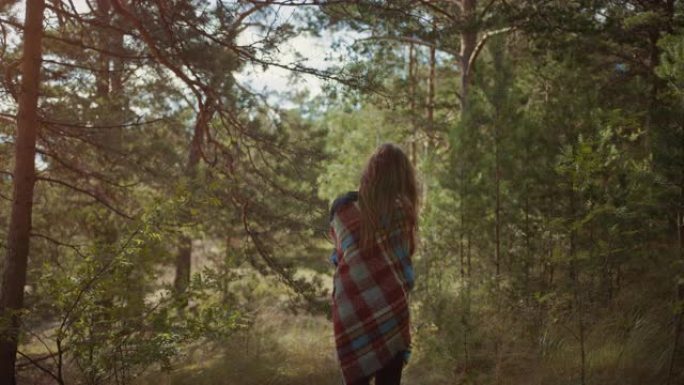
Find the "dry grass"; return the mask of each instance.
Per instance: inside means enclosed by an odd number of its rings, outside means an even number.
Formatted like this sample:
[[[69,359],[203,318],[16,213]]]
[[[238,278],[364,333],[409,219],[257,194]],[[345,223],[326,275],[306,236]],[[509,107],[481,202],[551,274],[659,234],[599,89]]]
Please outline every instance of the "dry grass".
[[[258,314],[252,328],[238,333],[223,343],[206,344],[195,347],[194,352],[189,353],[187,363],[168,373],[157,373],[149,375],[139,381],[139,385],[185,385],[293,385],[304,384],[337,385],[341,382],[334,353],[332,334],[332,327],[325,318],[306,315],[295,315],[271,308],[266,308]]]

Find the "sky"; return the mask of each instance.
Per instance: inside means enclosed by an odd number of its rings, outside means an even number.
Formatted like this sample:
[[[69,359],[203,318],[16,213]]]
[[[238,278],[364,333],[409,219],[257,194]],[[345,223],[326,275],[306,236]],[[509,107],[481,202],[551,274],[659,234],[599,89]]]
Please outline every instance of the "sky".
[[[333,48],[333,41],[342,41],[346,44],[351,44],[357,35],[351,31],[333,32],[326,29],[319,37],[306,33],[301,34],[280,45],[274,59],[280,63],[287,65],[297,63],[303,66],[320,70],[324,70],[334,64],[339,64],[341,52],[339,48]],[[290,107],[292,102],[287,98],[287,93],[306,91],[311,99],[321,95],[325,81],[313,75],[302,74],[293,82],[291,72],[285,69],[270,66],[265,72],[261,66],[247,65],[236,77],[241,84],[248,84],[252,90],[264,93],[271,93],[269,101],[278,103],[282,107]],[[247,28],[237,39],[238,45],[248,45],[263,38],[260,32],[254,28]],[[300,12],[302,7],[282,7],[274,12],[279,21],[293,21],[294,12]]]
[[[312,75],[301,74],[295,83],[291,79],[291,71],[271,66],[265,70],[260,66],[246,65],[241,72],[236,75],[236,79],[241,85],[246,86],[254,91],[267,95],[269,102],[278,104],[278,106],[287,108],[292,106],[286,94],[292,92],[307,91],[310,98],[315,98],[321,94],[324,81]],[[321,70],[326,68],[331,64],[325,57],[339,56],[339,52],[332,48],[333,40],[342,38],[340,34],[327,31],[319,37],[308,34],[302,34],[293,38],[278,47],[278,52],[271,57],[276,61],[283,64],[292,64],[296,62],[302,65]],[[276,9],[271,9],[269,18],[279,21],[294,21],[294,12],[300,12],[303,7],[288,7],[284,6]],[[248,45],[263,38],[256,28],[246,28],[237,38],[238,45]],[[11,12],[21,20],[24,18],[25,2],[20,0],[12,8]],[[90,9],[85,0],[73,0],[73,4],[79,13],[89,13]],[[16,40],[21,37],[15,36]]]
[[[313,75],[303,74],[295,81],[291,80],[292,72],[285,69],[271,66],[264,71],[261,66],[248,64],[243,69],[235,78],[242,84],[249,86],[252,90],[263,93],[270,93],[269,101],[288,104],[285,94],[289,92],[308,91],[309,97],[313,98],[321,94],[322,87],[324,82],[319,78]],[[274,58],[279,62],[285,64],[291,64],[296,62],[304,66],[322,70],[329,66],[330,62],[325,60],[332,52],[331,45],[334,37],[329,33],[319,37],[303,34],[295,37],[280,47],[280,51]],[[260,37],[257,32],[248,30],[238,37],[238,45],[244,45]],[[298,57],[305,57],[305,61],[298,60]]]
[[[324,81],[312,75],[300,74],[295,82],[291,79],[293,74],[288,70],[271,66],[264,70],[261,66],[256,66],[248,64],[236,76],[236,80],[242,85],[254,91],[265,95],[270,104],[282,108],[292,108],[297,107],[288,95],[293,92],[299,93],[306,90],[309,99],[318,97],[322,92]],[[330,57],[339,57],[340,52],[332,48],[333,40],[342,38],[338,32],[337,36],[332,32],[327,31],[319,37],[308,34],[299,34],[278,47],[278,51],[270,57],[275,61],[287,65],[296,63],[311,68],[323,70],[330,66]],[[262,38],[259,31],[255,28],[248,28],[236,38],[238,45],[247,45]],[[293,20],[293,13],[299,7],[282,7],[272,14],[281,21]],[[24,19],[25,1],[19,1],[12,8],[10,12],[20,20]],[[84,0],[73,0],[74,5],[79,13],[89,13],[90,9]],[[18,43],[22,36],[9,36],[13,44]],[[41,159],[37,159],[39,170],[44,163]],[[349,35],[349,40],[353,39],[353,35]]]

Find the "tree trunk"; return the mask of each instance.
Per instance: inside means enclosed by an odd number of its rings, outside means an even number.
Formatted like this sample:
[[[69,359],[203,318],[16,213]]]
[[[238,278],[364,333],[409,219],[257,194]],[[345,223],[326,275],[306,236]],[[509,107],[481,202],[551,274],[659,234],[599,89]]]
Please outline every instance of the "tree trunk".
[[[460,221],[459,242],[460,276],[461,283],[460,292],[462,306],[461,315],[461,321],[463,344],[463,357],[462,374],[467,377],[470,370],[470,364],[471,350],[469,334],[470,314],[471,282],[471,273],[472,269],[471,260],[471,243],[469,225],[467,217],[468,197],[469,197],[468,184],[468,172],[469,168],[467,163],[468,157],[461,153],[462,158],[460,162],[459,171],[460,187],[459,191],[460,199]],[[467,136],[469,132],[463,131],[463,135]]]
[[[497,288],[499,283],[501,271],[501,210],[501,196],[500,192],[501,180],[500,153],[500,124],[498,116],[498,105],[495,110],[497,110],[495,122],[495,136],[494,140],[495,170],[495,229],[495,269]]]
[[[189,284],[191,275],[192,255],[192,238],[186,235],[183,235],[180,240],[176,262],[176,271],[174,283],[175,290],[179,294],[185,293]],[[196,137],[199,135],[195,132],[188,162],[186,168],[186,176],[188,176],[191,184],[195,183],[194,179],[199,161],[199,157],[195,148]],[[186,301],[181,301],[185,304],[186,304]]]
[[[201,157],[203,137],[206,128],[213,114],[210,108],[211,102],[207,101],[199,106],[199,111],[192,137],[188,159],[186,166],[185,172],[190,184],[190,191],[194,191],[194,185],[196,182],[197,170]],[[191,275],[192,255],[192,238],[184,234],[180,240],[178,252],[176,260],[176,273],[174,282],[174,286],[177,294],[181,294],[185,293],[189,284]],[[188,223],[192,219],[186,212],[184,222]],[[180,302],[184,305],[187,304],[184,300]],[[192,198],[189,203],[192,204]]]
[[[414,115],[416,107],[415,105],[416,91],[416,50],[412,42],[409,46],[409,56],[408,77],[409,99],[409,105],[412,134],[411,143],[411,158],[413,166],[415,167],[417,163],[417,125],[415,121]]]
[[[460,174],[462,186],[461,191],[460,228],[459,241],[460,271],[462,304],[463,308],[461,312],[461,322],[462,330],[464,362],[463,367],[463,374],[467,376],[469,368],[469,355],[468,330],[469,284],[466,273],[466,242],[464,241],[465,233],[465,199],[466,193],[465,172],[465,168],[461,166]],[[468,272],[469,270],[469,257],[468,255]]]
[[[673,377],[677,376],[676,372],[676,368],[681,347],[681,341],[684,325],[684,278],[681,272],[675,277],[677,280],[675,287],[675,305],[678,310],[675,317],[673,339],[673,343],[668,372],[667,385],[673,384]],[[678,256],[681,262],[684,262],[684,173],[680,176],[679,191],[679,208],[676,213],[677,217],[676,224],[676,231],[678,250]],[[681,146],[684,150],[684,124],[681,128],[682,135],[681,142]]]
[[[125,112],[127,108],[127,104],[124,99],[124,59],[121,57],[115,57],[111,59],[113,61],[110,81],[111,89],[111,94],[118,114],[117,119],[120,123],[125,123]],[[121,31],[114,31],[112,38],[112,50],[120,56],[125,55],[124,40],[124,33]],[[122,22],[116,24],[121,27]]]
[[[123,79],[124,59],[120,56],[124,56],[124,36],[121,30],[123,26],[116,14],[112,14],[111,0],[97,0],[97,15],[103,26],[98,33],[99,46],[104,50],[98,54],[99,68],[95,73],[96,81],[96,96],[99,104],[98,115],[101,125],[112,126],[102,132],[103,144],[118,153],[122,153],[123,135],[125,120],[124,112],[126,107],[124,102],[123,87]]]
[[[437,139],[434,121],[435,95],[436,63],[436,48],[434,45],[429,48],[429,55],[427,87],[426,114],[427,121],[426,132],[427,130],[426,140],[423,147],[423,153],[425,169],[429,169],[434,168],[434,156]],[[428,198],[428,190],[431,184],[427,172],[424,176],[423,191],[424,196]],[[436,25],[433,19],[433,32],[436,32]],[[426,208],[429,207],[428,199],[426,198]]]
[[[461,5],[463,16],[463,22],[464,28],[461,33],[461,44],[459,56],[459,60],[461,75],[461,114],[467,112],[469,104],[469,89],[471,81],[471,73],[470,64],[477,42],[478,32],[475,25],[477,0],[461,0]]]
[[[524,207],[525,249],[525,260],[523,268],[524,270],[524,291],[527,305],[529,303],[531,290],[529,290],[530,278],[530,273],[533,255],[531,245],[530,207],[530,189],[529,176],[525,175],[524,189],[525,199]],[[525,145],[525,164],[530,164],[529,147],[529,141],[527,141]]]
[[[191,276],[192,238],[185,235],[181,237],[176,260],[176,272],[174,282],[174,288],[178,294],[182,294],[186,292]],[[181,301],[185,305],[187,301]]]
[[[22,75],[17,120],[17,132],[15,146],[15,164],[13,176],[13,190],[11,214],[8,232],[7,251],[0,294],[0,318],[8,322],[0,331],[0,384],[15,385],[15,365],[20,323],[20,312],[23,307],[24,289],[26,281],[32,213],[33,196],[36,177],[35,171],[36,140],[39,127],[38,104],[42,50],[44,0],[26,1],[23,55],[21,66]]]
[[[104,102],[109,96],[110,86],[110,57],[108,53],[102,51],[98,53],[99,68],[96,77],[96,95],[98,99],[99,110],[103,112],[105,111]],[[111,7],[109,0],[97,0],[97,15],[103,25],[108,25],[111,19],[110,11]],[[106,50],[109,49],[110,33],[112,32],[107,28],[101,26],[96,33],[100,42],[101,47]]]
[[[575,300],[577,307],[580,350],[580,385],[586,385],[586,362],[585,339],[585,326],[583,314],[583,298],[580,285],[581,285],[578,263],[576,256],[577,232],[575,225],[577,214],[577,207],[574,180],[570,181],[570,187],[568,192],[569,196],[569,217],[570,221],[569,246],[570,268],[570,277],[572,281]],[[573,158],[576,156],[574,143],[572,148]]]
[[[427,107],[427,128],[429,133],[428,137],[431,139],[434,135],[434,111],[435,89],[436,67],[436,48],[433,44],[429,49],[429,67],[428,84]],[[433,31],[436,29],[433,21]]]
[[[464,309],[462,315],[463,338],[464,346],[463,344],[465,362],[463,368],[463,373],[467,376],[469,369],[469,361],[468,326],[470,291],[470,284],[469,280],[471,269],[469,232],[466,228],[466,208],[467,192],[466,157],[462,154],[464,158],[461,162],[460,171],[461,193],[461,216],[460,220],[461,230],[460,238],[461,258],[461,265],[462,291],[464,299]],[[477,37],[477,31],[472,27],[475,16],[476,0],[461,0],[461,6],[464,18],[464,23],[467,27],[461,32],[461,44],[459,62],[459,69],[461,72],[461,108],[460,113],[462,126],[469,110],[468,96],[470,81],[469,65],[468,64],[475,48]],[[468,252],[464,254],[465,247],[464,236],[468,233]],[[469,130],[464,126],[461,135],[469,135]],[[467,272],[464,268],[464,263],[468,267]],[[431,61],[433,55],[431,50]],[[433,81],[430,85],[434,85]]]

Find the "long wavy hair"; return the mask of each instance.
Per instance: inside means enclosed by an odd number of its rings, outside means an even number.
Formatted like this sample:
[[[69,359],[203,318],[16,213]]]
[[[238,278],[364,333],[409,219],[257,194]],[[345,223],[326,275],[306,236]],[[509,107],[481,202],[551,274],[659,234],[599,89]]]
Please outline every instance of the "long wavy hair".
[[[361,214],[360,243],[362,247],[367,247],[372,243],[378,232],[382,230],[384,220],[395,218],[394,213],[398,210],[402,211],[403,220],[407,222],[411,230],[412,243],[415,244],[415,230],[417,225],[418,209],[418,188],[414,168],[406,155],[398,145],[391,143],[386,143],[379,146],[367,162],[361,177],[359,192],[359,203]]]

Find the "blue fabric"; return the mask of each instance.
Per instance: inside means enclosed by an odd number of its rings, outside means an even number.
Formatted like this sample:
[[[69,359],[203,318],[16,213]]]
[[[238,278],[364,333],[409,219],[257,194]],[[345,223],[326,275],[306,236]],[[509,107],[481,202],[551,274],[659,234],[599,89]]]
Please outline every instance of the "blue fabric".
[[[408,259],[409,251],[404,243],[400,232],[391,237],[394,244],[394,252],[400,259],[407,282],[408,286],[411,290],[414,286],[414,271],[412,266]],[[351,202],[357,201],[359,197],[357,191],[351,191],[342,195],[335,199],[332,205],[330,216],[331,220],[334,215],[336,210],[340,207]],[[329,258],[330,262],[337,268],[339,261],[339,257],[336,250],[333,250]],[[343,252],[352,245],[355,240],[351,238],[345,238],[341,246]],[[383,226],[386,227],[390,224],[388,216],[384,216],[382,220]]]
[[[414,271],[412,265],[409,261],[409,251],[406,244],[405,240],[401,238],[401,232],[393,234],[392,239],[395,254],[399,259],[402,265],[405,278],[409,289],[412,289],[414,285]]]
[[[411,354],[411,351],[412,350],[408,349],[403,352],[404,363],[407,364],[409,362]]]
[[[333,217],[338,208],[348,203],[353,202],[358,200],[358,191],[350,191],[345,194],[341,195],[334,200],[330,212],[330,221]],[[337,268],[339,261],[339,257],[336,250],[333,250],[329,258],[330,262]],[[343,251],[350,246],[353,241],[352,239],[346,239],[342,245]]]
[[[333,202],[331,207],[329,221],[332,221],[334,215],[338,208],[350,202],[358,201],[358,192],[354,191],[351,191],[336,198]]]
[[[351,206],[353,202],[358,201],[358,193],[350,192],[339,197],[334,201],[331,210],[331,225],[329,233],[336,247],[329,255],[329,260],[338,269],[333,281],[333,320],[335,327],[336,349],[346,383],[353,383],[357,379],[371,375],[385,364],[379,360],[381,349],[389,350],[393,357],[401,358],[405,365],[411,356],[410,345],[408,294],[414,283],[414,274],[411,262],[412,239],[410,238],[412,227],[405,219],[403,210],[397,210],[390,215],[383,216],[377,236],[379,251],[387,256],[393,279],[390,284],[376,288],[380,295],[371,291],[355,292],[354,296],[336,296],[336,292],[345,290],[345,286],[354,287],[370,277],[378,282],[386,278],[385,274],[371,277],[364,258],[352,266],[347,263],[346,258],[349,252],[353,252],[358,248],[356,239],[360,230],[360,208]],[[394,298],[403,297],[401,306],[390,306],[382,299],[390,295]],[[367,314],[369,306],[373,310],[367,318],[383,316],[373,323],[361,318],[358,314]],[[389,319],[384,311],[387,306],[392,313]]]
[[[339,258],[336,250],[333,250],[329,258],[331,262],[334,266],[338,266]]]

